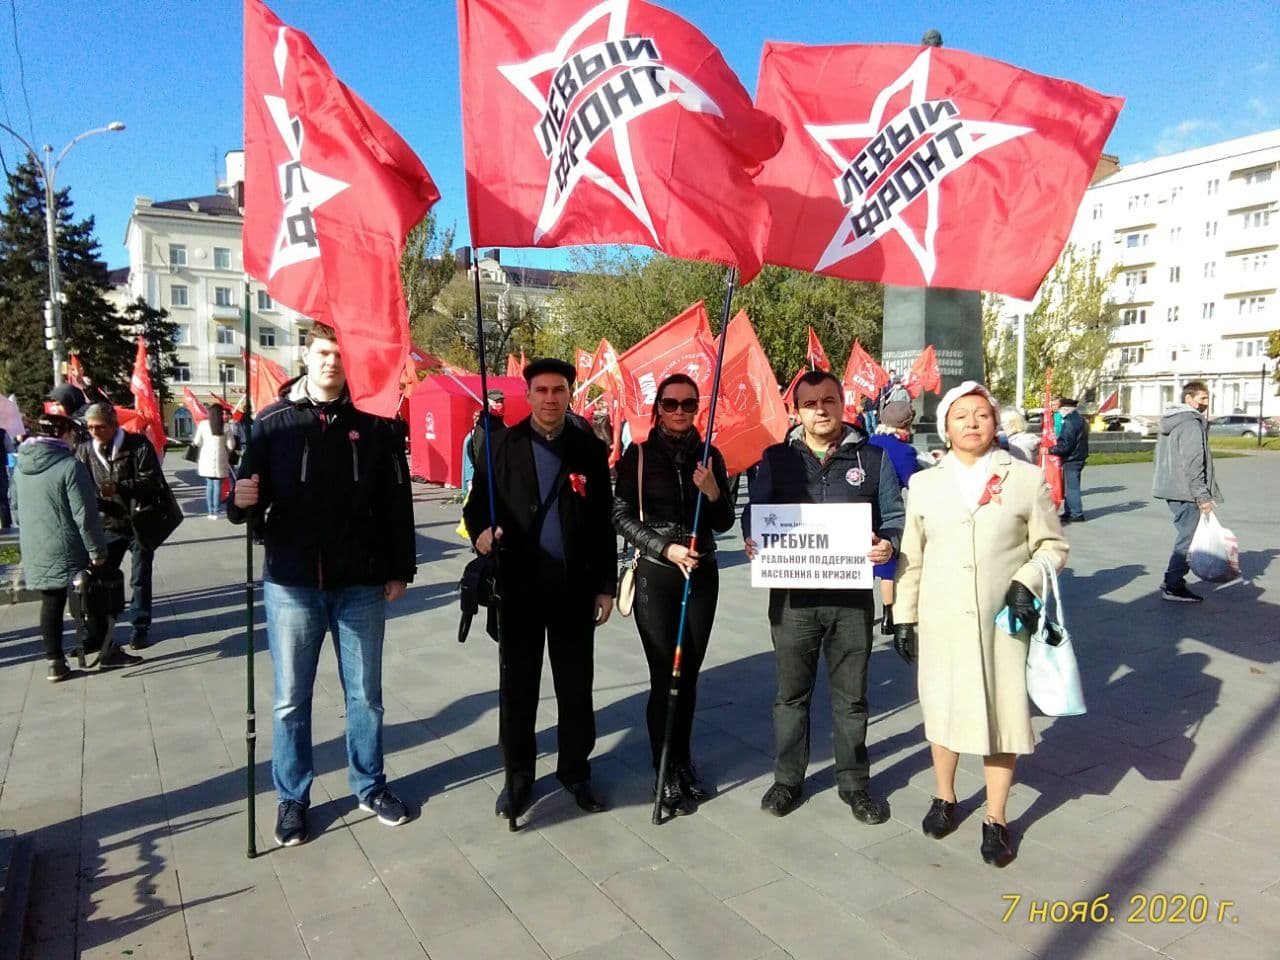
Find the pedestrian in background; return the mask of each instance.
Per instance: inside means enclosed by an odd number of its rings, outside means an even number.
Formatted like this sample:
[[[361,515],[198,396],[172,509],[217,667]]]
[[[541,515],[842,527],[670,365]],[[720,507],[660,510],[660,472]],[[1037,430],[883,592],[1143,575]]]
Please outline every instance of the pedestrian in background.
[[[1062,459],[1064,498],[1062,521],[1066,523],[1076,523],[1085,521],[1082,503],[1081,485],[1082,471],[1088,456],[1089,448],[1089,428],[1078,411],[1076,402],[1073,398],[1059,397],[1058,406],[1062,418],[1060,427],[1057,432],[1057,442],[1048,452]]]
[[[100,567],[107,561],[108,549],[97,508],[94,484],[85,466],[72,453],[80,428],[71,418],[47,413],[38,418],[18,452],[11,493],[13,509],[19,518],[20,548],[27,587],[41,593],[40,625],[42,642],[48,667],[47,679],[52,682],[64,681],[70,674],[62,645],[63,619],[71,579],[89,566]],[[109,647],[100,655],[109,659]]]
[[[938,422],[950,449],[938,467],[913,477],[898,568],[895,649],[909,664],[918,661],[918,693],[937,789],[921,828],[932,838],[944,837],[957,827],[955,777],[960,753],[983,755],[987,800],[980,852],[986,863],[1002,867],[1014,857],[1007,830],[1006,804],[1018,755],[1032,752],[1034,745],[1025,675],[1029,636],[1039,622],[1035,593],[1041,578],[1036,558],[1045,557],[1061,570],[1068,552],[1042,471],[1013,459],[996,445],[998,406],[984,386],[969,380],[948,391],[937,407]],[[1018,622],[1013,633],[1006,632],[996,617],[1007,606]]]
[[[715,535],[731,529],[736,514],[721,453],[712,446],[709,461],[700,462],[704,443],[694,425],[699,409],[698,384],[685,374],[673,374],[660,383],[653,406],[653,426],[645,442],[633,445],[619,462],[612,518],[618,533],[641,552],[636,577],[634,615],[649,668],[650,686],[646,715],[653,769],[659,768],[673,674],[673,660],[687,581],[688,598],[678,695],[668,756],[669,775],[663,787],[661,804],[669,814],[689,815],[712,794],[699,777],[691,756],[691,738],[699,671],[707,650],[716,611],[719,588]],[[696,535],[696,550],[690,549],[695,508],[699,491],[704,499]]]
[[[221,492],[223,480],[230,475],[230,453],[234,442],[232,432],[225,430],[223,407],[217,403],[208,408],[208,417],[199,423],[191,444],[198,450],[197,472],[205,481],[207,515],[209,519],[218,519],[222,499]]]
[[[1005,433],[1008,451],[1013,458],[1034,465],[1039,465],[1040,436],[1029,431],[1025,419],[1015,408],[1004,408],[1001,412],[1001,425]]]
[[[1222,496],[1216,480],[1212,454],[1208,440],[1208,424],[1205,416],[1210,404],[1210,394],[1204,381],[1194,380],[1182,386],[1181,403],[1168,406],[1161,420],[1156,448],[1153,481],[1153,497],[1166,501],[1173,516],[1175,540],[1161,588],[1162,599],[1173,602],[1198,603],[1204,598],[1187,588],[1185,579],[1189,570],[1188,551],[1201,515],[1212,512]]]
[[[909,401],[892,401],[881,409],[881,422],[869,440],[869,444],[881,448],[892,464],[904,497],[911,477],[920,467],[918,454],[911,442],[914,407]],[[873,568],[874,576],[880,579],[882,604],[881,635],[893,635],[893,611],[897,560],[896,556]]]
[[[9,455],[15,451],[15,442],[4,428],[0,426],[0,530],[9,530],[13,525],[11,508],[9,502]]]

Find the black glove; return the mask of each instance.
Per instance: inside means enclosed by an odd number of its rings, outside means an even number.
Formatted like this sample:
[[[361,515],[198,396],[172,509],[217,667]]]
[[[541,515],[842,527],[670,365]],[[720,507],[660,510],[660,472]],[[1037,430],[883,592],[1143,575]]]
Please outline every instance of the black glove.
[[[917,625],[913,623],[897,623],[894,627],[894,639],[893,643],[894,649],[905,662],[912,664],[916,662],[918,641]]]
[[[1030,634],[1035,632],[1039,624],[1040,614],[1036,607],[1036,598],[1033,592],[1021,582],[1015,580],[1010,584],[1005,597],[1006,603],[1015,621]]]

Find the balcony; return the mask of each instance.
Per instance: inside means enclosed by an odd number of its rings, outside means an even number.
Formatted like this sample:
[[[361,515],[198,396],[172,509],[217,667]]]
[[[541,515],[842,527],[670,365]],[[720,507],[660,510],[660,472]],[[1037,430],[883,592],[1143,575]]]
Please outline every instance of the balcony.
[[[242,351],[240,346],[237,342],[227,343],[218,342],[213,345],[214,349],[214,356],[219,357],[239,357]]]
[[[211,316],[215,319],[225,319],[236,320],[241,318],[241,309],[238,305],[233,303],[227,304],[219,304],[215,303],[210,306]]]

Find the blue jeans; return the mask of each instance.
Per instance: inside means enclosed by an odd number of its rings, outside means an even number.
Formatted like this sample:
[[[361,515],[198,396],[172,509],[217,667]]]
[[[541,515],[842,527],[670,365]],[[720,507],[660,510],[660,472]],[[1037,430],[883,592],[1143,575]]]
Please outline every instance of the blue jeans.
[[[1081,476],[1084,463],[1080,462],[1066,462],[1062,464],[1064,491],[1064,512],[1067,517],[1074,520],[1084,518],[1081,495]]]
[[[1188,558],[1190,545],[1200,520],[1200,510],[1194,501],[1166,501],[1172,513],[1176,532],[1174,545],[1162,584],[1167,588],[1174,589],[1185,586],[1185,578],[1190,569]]]
[[[218,514],[221,500],[221,494],[222,478],[205,478],[205,490],[207,510],[208,514]]]
[[[385,786],[382,737],[383,711],[381,681],[385,612],[384,587],[363,585],[331,590],[263,583],[269,645],[274,667],[273,739],[272,775],[279,798],[309,805],[309,792],[314,776],[312,749],[312,697],[319,657],[327,630],[333,633],[346,709],[346,742],[349,765],[349,785],[359,799]]]

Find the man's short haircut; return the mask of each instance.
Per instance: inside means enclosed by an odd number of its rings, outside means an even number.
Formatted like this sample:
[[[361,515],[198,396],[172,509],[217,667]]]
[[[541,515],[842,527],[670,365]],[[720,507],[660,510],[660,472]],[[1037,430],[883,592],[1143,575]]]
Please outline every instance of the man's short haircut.
[[[576,374],[576,370],[574,366],[558,358],[549,357],[532,360],[524,369],[523,376],[529,387],[536,376],[544,374],[556,374],[564,377],[569,385],[573,384]]]
[[[837,396],[843,400],[844,392],[843,384],[834,374],[829,371],[814,369],[803,374],[797,382],[794,391],[794,396],[797,407],[799,403],[800,386],[809,386],[816,387],[829,380],[836,388]]]
[[[1208,393],[1208,386],[1203,380],[1193,380],[1185,383],[1182,387],[1180,396],[1184,399],[1190,395],[1195,395],[1201,393]]]
[[[319,322],[314,322],[311,327],[308,339],[308,344],[311,340],[322,339],[337,343],[337,333],[334,328],[326,324]]]
[[[84,417],[86,422],[97,421],[101,421],[109,423],[118,423],[118,417],[114,408],[111,404],[103,402],[91,404],[87,409]]]

